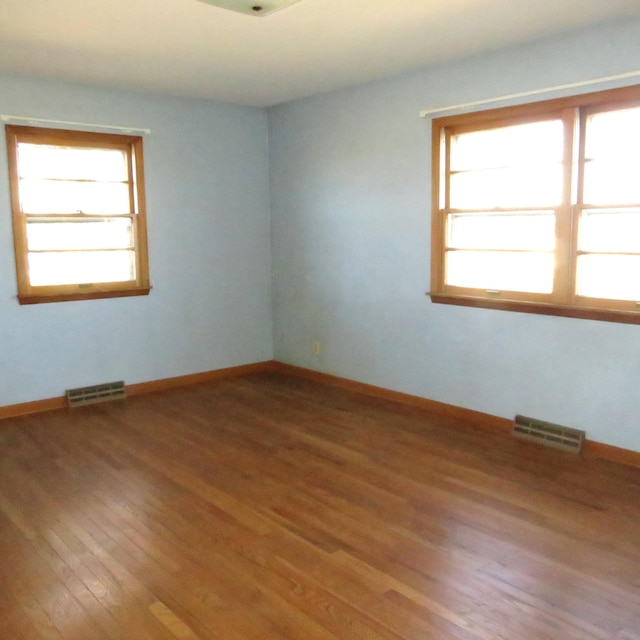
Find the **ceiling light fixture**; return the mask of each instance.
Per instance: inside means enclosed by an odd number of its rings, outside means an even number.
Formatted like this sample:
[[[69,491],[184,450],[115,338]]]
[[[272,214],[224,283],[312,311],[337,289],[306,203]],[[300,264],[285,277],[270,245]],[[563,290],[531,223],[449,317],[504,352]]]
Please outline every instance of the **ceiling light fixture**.
[[[249,15],[264,17],[289,6],[300,0],[207,0],[200,0],[215,6]]]

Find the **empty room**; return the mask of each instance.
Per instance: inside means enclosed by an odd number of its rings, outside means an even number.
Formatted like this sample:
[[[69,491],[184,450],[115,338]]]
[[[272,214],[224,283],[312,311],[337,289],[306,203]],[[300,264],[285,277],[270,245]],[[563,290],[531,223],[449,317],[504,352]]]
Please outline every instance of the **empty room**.
[[[640,0],[106,0],[1,0],[0,5],[0,434],[0,639],[27,640],[640,640]]]

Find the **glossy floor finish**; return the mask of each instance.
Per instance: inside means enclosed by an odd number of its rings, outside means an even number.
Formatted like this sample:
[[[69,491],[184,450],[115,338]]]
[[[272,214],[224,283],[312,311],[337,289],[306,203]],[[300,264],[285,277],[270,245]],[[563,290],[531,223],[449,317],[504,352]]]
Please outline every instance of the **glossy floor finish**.
[[[244,640],[437,640],[640,639],[640,470],[545,449],[449,419],[283,375],[264,374],[133,398],[124,401],[0,422],[0,635],[3,639]]]

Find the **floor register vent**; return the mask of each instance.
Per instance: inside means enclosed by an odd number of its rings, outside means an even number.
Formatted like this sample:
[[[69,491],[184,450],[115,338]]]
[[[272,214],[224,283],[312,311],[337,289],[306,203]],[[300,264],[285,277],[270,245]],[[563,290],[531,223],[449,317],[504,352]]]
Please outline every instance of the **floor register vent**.
[[[73,407],[126,398],[126,389],[123,381],[118,381],[74,389],[66,390],[67,403],[69,407]]]
[[[566,451],[577,453],[581,452],[585,437],[585,432],[583,431],[547,422],[519,415],[516,415],[513,430],[513,435],[519,438],[535,442]]]

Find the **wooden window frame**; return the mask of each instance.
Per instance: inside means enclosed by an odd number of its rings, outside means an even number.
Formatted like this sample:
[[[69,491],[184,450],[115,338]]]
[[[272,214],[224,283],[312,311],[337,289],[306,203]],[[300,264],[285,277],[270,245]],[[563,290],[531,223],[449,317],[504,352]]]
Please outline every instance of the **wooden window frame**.
[[[432,123],[432,178],[431,279],[430,299],[435,303],[627,323],[640,324],[640,302],[591,298],[575,294],[579,218],[582,210],[590,207],[582,204],[585,130],[586,116],[592,113],[640,106],[640,85],[472,113],[435,118]],[[451,211],[446,200],[448,175],[447,170],[448,142],[453,132],[461,133],[539,121],[560,117],[565,123],[563,203],[556,209],[556,239],[554,288],[552,294],[497,292],[453,286],[445,283],[445,266],[447,218]],[[603,205],[590,208],[607,208]]]
[[[140,136],[11,125],[5,125],[6,136],[17,283],[18,293],[17,298],[20,304],[28,304],[148,295],[151,288],[149,279],[143,149],[143,144]],[[132,226],[136,279],[131,281],[61,285],[34,286],[30,283],[28,261],[27,228],[28,215],[22,211],[19,187],[18,146],[22,142],[37,144],[92,148],[119,149],[126,153],[128,164],[128,179],[131,213],[120,216],[130,218]],[[112,218],[117,216],[87,214],[93,217]],[[81,213],[72,215],[85,216]]]

